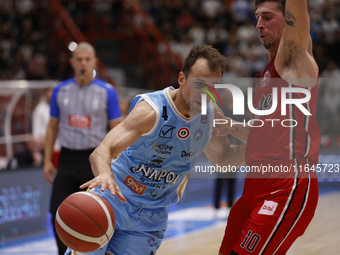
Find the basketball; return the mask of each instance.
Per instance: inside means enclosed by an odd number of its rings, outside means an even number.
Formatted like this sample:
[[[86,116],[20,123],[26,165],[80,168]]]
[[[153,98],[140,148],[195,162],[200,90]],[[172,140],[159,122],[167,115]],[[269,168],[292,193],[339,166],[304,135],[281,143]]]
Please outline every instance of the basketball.
[[[56,216],[55,224],[57,233],[63,243],[68,247],[76,251],[83,252],[91,252],[102,248],[111,238],[114,232],[115,226],[115,218],[113,210],[109,203],[105,199],[94,193],[81,191],[83,192],[78,192],[71,195],[66,198],[59,207]]]

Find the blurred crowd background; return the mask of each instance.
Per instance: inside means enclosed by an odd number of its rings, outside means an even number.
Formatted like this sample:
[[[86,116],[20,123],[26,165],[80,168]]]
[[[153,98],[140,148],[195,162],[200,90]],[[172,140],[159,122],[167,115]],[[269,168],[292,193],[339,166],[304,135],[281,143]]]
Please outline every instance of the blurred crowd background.
[[[93,17],[103,20],[116,19],[108,27],[106,33],[114,32],[119,30],[126,14],[123,10],[126,4],[136,2],[165,39],[172,50],[182,60],[193,45],[210,44],[226,56],[229,64],[228,69],[224,75],[228,77],[253,77],[257,73],[263,70],[268,62],[268,54],[259,39],[256,25],[254,0],[142,0],[138,1],[120,0],[60,0],[61,4],[78,27],[80,31],[86,34],[89,22],[81,22],[89,18],[89,2],[91,2]],[[55,37],[56,33],[52,25],[56,21],[50,14],[52,0],[0,0],[0,82],[18,80],[55,80],[60,81],[68,78],[73,75],[69,62],[70,52],[66,47],[61,47]],[[313,41],[314,57],[319,66],[321,80],[319,86],[317,118],[322,135],[322,148],[331,149],[340,149],[340,68],[340,0],[308,0],[311,23],[310,33]],[[126,78],[126,83],[117,85],[127,88],[137,88],[154,89],[146,84],[138,84],[139,78],[132,83]],[[103,58],[113,58],[121,48],[115,47],[115,39],[105,40],[113,46],[111,54],[105,54]],[[2,123],[7,102],[3,100],[0,104],[0,118]],[[114,59],[112,66],[125,68],[129,63]],[[131,14],[126,19],[133,19],[136,24],[141,16]],[[176,79],[167,81],[162,87],[170,85],[176,86]],[[0,136],[4,136],[3,128],[0,122]],[[105,65],[109,67],[112,62],[104,60]],[[145,72],[145,67],[137,68],[141,72]],[[96,48],[100,57],[100,46]],[[90,41],[97,46],[93,38]],[[19,129],[13,133],[21,133]],[[160,45],[158,51],[162,51]]]

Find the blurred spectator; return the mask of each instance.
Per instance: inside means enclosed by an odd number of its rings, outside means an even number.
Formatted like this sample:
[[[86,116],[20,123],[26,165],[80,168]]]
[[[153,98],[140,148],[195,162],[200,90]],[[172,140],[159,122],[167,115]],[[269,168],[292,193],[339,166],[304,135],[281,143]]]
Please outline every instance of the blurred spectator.
[[[48,73],[47,66],[46,57],[40,53],[34,51],[30,59],[27,60],[27,76],[26,78],[30,80],[38,80],[47,79],[49,78]]]
[[[326,49],[327,56],[334,61],[335,61],[338,66],[340,66],[340,30],[339,28],[336,32],[335,36],[335,40],[331,43],[329,45]]]
[[[23,56],[19,51],[13,51],[11,57],[10,66],[9,79],[14,80],[18,80],[25,79],[26,77],[26,72],[24,67],[24,63]]]
[[[335,40],[335,35],[337,30],[339,30],[339,26],[338,22],[335,18],[333,13],[329,11],[329,12],[326,13],[326,18],[321,22],[321,26],[327,43],[333,43]]]
[[[258,41],[258,33],[254,25],[248,20],[242,25],[238,27],[236,35],[237,37],[237,38],[240,42],[244,41],[249,42],[254,41]]]
[[[323,134],[330,136],[330,147],[334,147],[338,146],[337,141],[340,134],[339,128],[340,123],[340,71],[334,61],[329,61],[327,69],[322,72],[321,76],[322,80],[321,79],[319,91],[321,91],[322,97],[319,103],[319,110],[322,110],[321,117],[319,120],[321,123]]]
[[[183,61],[184,59],[189,52],[192,47],[193,45],[194,47],[194,43],[193,43],[188,35],[189,34],[183,34],[182,33],[180,42],[172,44],[172,49],[180,56]]]
[[[211,45],[215,43],[216,41],[220,41],[224,43],[226,43],[226,41],[228,37],[228,33],[226,29],[225,29],[217,22],[210,21],[210,27],[207,32],[207,43]]]
[[[31,15],[33,13],[35,6],[35,1],[31,0],[15,0],[14,2],[13,0],[16,9],[20,16],[21,17],[28,15]]]
[[[52,89],[53,88],[43,89],[41,98],[38,104],[37,105],[34,109],[32,115],[32,134],[36,141],[40,143],[43,151],[45,144],[46,129],[50,119],[50,101],[52,94]],[[58,139],[57,139],[55,144],[54,147],[54,151],[56,152],[60,151],[60,147]]]
[[[203,45],[205,40],[206,32],[203,26],[200,22],[196,21],[193,25],[189,30],[188,34],[192,41],[197,45]]]
[[[22,168],[37,167],[41,167],[43,162],[43,157],[40,153],[42,149],[41,145],[39,141],[33,137],[30,141],[26,143],[22,150],[21,150],[15,154],[13,156],[9,161],[7,167],[7,169],[12,170]]]
[[[192,15],[189,10],[185,9],[183,9],[182,8],[181,13],[177,18],[176,21],[179,28],[181,28],[184,32],[188,31],[195,21],[195,19]]]
[[[250,11],[251,7],[249,1],[245,0],[234,0],[232,4],[232,9],[234,18],[238,23],[240,25],[246,22],[250,17]]]
[[[210,19],[215,19],[219,13],[219,11],[221,8],[222,4],[220,0],[203,0],[201,6],[202,9],[205,15]]]
[[[324,47],[322,45],[316,44],[313,48],[314,57],[318,65],[319,69],[319,73],[321,74],[326,68],[328,64],[329,59],[326,55],[324,51]]]

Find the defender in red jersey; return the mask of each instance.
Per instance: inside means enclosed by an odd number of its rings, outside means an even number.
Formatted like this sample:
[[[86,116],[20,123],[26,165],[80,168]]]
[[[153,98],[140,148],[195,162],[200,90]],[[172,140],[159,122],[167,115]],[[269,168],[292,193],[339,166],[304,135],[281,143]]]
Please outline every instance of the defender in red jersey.
[[[312,55],[312,42],[309,34],[310,22],[307,6],[307,0],[255,0],[256,9],[257,27],[261,39],[269,54],[269,64],[261,74],[256,76],[253,85],[253,103],[255,108],[262,110],[271,108],[273,100],[272,88],[277,88],[277,108],[271,115],[253,116],[261,120],[275,119],[274,123],[264,121],[264,126],[251,128],[247,141],[246,162],[249,167],[256,166],[260,169],[264,167],[275,169],[288,169],[287,172],[248,173],[245,183],[243,194],[231,210],[223,241],[220,250],[220,254],[228,255],[259,254],[285,254],[296,239],[303,234],[313,217],[317,205],[318,195],[318,185],[315,172],[309,171],[312,165],[317,163],[320,140],[320,134],[315,117],[317,98],[317,89],[318,67]],[[312,114],[307,116],[296,105],[291,104],[286,107],[286,115],[281,115],[281,88],[302,88],[309,91],[311,95],[310,101],[301,105]],[[305,93],[287,93],[286,98],[292,99],[305,98]],[[288,119],[291,124],[286,127],[280,123]]]

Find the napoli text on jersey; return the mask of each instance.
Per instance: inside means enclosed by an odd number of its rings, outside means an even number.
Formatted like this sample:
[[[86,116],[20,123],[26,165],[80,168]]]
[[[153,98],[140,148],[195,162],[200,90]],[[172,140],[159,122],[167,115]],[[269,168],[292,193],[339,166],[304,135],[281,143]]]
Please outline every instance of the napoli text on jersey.
[[[121,153],[111,164],[112,170],[115,175],[115,179],[123,194],[133,203],[145,203],[147,208],[157,208],[167,206],[176,202],[181,198],[187,182],[190,168],[209,141],[212,131],[211,124],[213,117],[212,110],[213,112],[212,104],[209,104],[208,111],[208,119],[203,116],[199,115],[187,118],[178,111],[170,95],[169,91],[173,89],[169,87],[163,90],[138,96],[132,102],[131,109],[143,99],[155,110],[157,117],[153,128],[142,136],[126,150]]]

